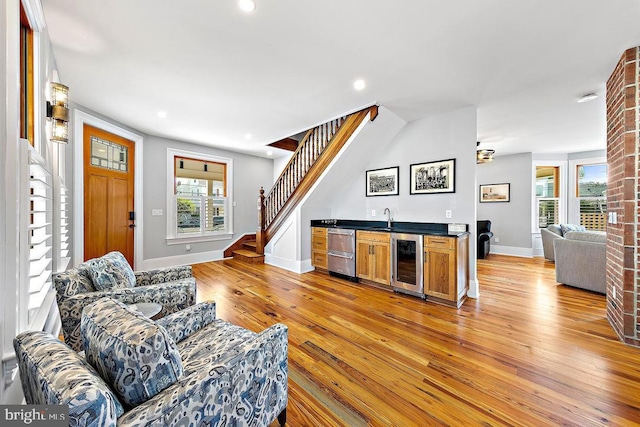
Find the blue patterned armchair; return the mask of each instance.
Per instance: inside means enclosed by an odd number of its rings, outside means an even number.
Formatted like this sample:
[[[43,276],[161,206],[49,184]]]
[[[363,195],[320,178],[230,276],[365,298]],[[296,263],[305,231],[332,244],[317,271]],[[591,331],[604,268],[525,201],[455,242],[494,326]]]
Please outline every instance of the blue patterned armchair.
[[[162,308],[158,318],[179,311],[195,304],[196,296],[196,282],[190,265],[145,271],[133,272],[120,252],[112,252],[100,258],[90,260],[64,272],[53,275],[53,283],[56,290],[56,297],[61,319],[65,342],[75,351],[81,351],[80,324],[82,312],[85,307],[104,297],[110,297],[127,304],[132,304],[144,302],[161,304]]]
[[[269,425],[277,418],[281,426],[285,425],[288,396],[288,328],[280,323],[256,333],[215,318],[215,302],[201,303],[154,322],[133,309],[111,298],[103,298],[85,309],[82,316],[83,356],[46,332],[26,332],[17,336],[14,341],[22,385],[27,404],[61,404],[69,406],[70,425],[101,426],[216,426],[261,427]]]

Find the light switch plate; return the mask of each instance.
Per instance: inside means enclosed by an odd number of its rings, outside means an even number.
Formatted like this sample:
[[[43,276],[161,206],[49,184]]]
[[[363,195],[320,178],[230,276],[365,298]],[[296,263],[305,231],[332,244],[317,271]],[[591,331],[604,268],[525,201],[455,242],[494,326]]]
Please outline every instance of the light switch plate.
[[[448,224],[448,232],[451,233],[455,233],[466,232],[467,228],[466,229],[466,224],[458,223],[452,223]]]

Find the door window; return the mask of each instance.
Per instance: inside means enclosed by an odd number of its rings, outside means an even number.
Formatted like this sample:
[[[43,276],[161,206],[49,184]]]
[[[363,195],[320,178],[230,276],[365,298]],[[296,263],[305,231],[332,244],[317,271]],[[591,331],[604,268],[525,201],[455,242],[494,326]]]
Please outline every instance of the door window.
[[[109,141],[99,138],[95,136],[91,136],[91,165],[107,169],[127,172],[128,168],[128,147]]]

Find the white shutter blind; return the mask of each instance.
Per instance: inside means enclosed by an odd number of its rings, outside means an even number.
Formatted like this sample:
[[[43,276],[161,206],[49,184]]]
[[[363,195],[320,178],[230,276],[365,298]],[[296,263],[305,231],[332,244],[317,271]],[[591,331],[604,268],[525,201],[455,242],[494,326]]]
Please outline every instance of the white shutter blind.
[[[55,270],[58,272],[65,271],[70,263],[70,251],[69,230],[70,194],[62,178],[57,177],[57,188],[59,192],[59,213],[60,217],[59,222],[59,260]]]
[[[40,330],[43,326],[34,324],[42,307],[47,315],[50,309],[52,288],[53,228],[53,178],[48,169],[45,161],[33,148],[29,147],[28,157],[29,161],[29,217],[28,240],[29,281],[27,302],[28,316],[27,320],[30,328],[35,327]]]

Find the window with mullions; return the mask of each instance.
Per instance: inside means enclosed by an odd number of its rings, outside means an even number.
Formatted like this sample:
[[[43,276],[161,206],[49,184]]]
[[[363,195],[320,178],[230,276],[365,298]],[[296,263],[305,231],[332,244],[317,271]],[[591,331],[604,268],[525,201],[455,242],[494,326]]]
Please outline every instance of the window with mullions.
[[[598,164],[586,164],[577,166],[576,175],[576,196],[579,202],[579,224],[590,230],[606,230],[606,217],[607,211],[606,200],[607,178],[607,165],[603,163]]]
[[[173,192],[169,202],[173,223],[168,230],[168,239],[192,238],[201,239],[218,235],[231,233],[231,210],[229,204],[229,179],[231,163],[231,159],[227,159],[210,156],[196,156],[192,153],[183,153],[176,150],[170,150],[173,181]]]
[[[559,221],[559,211],[560,197],[559,167],[555,166],[536,166],[536,192],[537,214],[537,223],[539,228],[545,228],[552,224],[557,224]]]

